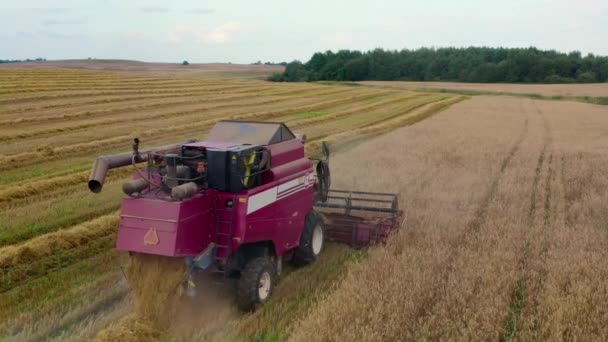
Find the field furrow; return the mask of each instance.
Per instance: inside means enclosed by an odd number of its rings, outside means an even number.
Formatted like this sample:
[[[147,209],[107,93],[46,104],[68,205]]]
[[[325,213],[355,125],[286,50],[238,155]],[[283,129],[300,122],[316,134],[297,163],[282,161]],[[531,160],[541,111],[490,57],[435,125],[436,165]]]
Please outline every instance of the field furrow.
[[[274,87],[267,87],[245,88],[246,89],[230,92],[220,92],[220,94],[215,96],[211,96],[207,93],[193,92],[186,92],[179,94],[171,94],[132,96],[117,95],[109,96],[108,95],[100,96],[96,99],[90,100],[85,98],[84,101],[75,101],[75,99],[61,99],[53,101],[47,101],[43,104],[27,107],[17,107],[10,109],[11,105],[4,105],[6,111],[0,111],[0,115],[7,119],[16,114],[30,113],[39,115],[59,110],[68,110],[72,109],[79,110],[86,109],[88,105],[94,109],[99,108],[99,105],[122,105],[126,102],[133,102],[163,99],[194,98],[205,96],[208,100],[223,99],[233,97],[236,99],[241,98],[245,98],[258,95],[286,96],[303,95],[318,91],[327,91],[327,87],[311,86],[304,87],[294,87],[286,90]],[[11,120],[4,120],[10,122]]]
[[[150,103],[133,106],[79,112],[70,114],[65,114],[60,117],[55,116],[39,117],[33,122],[44,121],[55,121],[62,118],[72,122],[76,119],[87,119],[86,122],[69,125],[63,123],[47,125],[43,128],[35,129],[29,128],[9,134],[0,134],[0,141],[6,141],[31,137],[38,137],[48,134],[61,133],[93,127],[97,127],[119,123],[162,118],[169,118],[174,119],[179,116],[194,114],[203,115],[208,112],[221,109],[252,108],[254,111],[256,106],[261,106],[278,103],[285,106],[289,105],[279,103],[291,100],[299,101],[310,96],[302,96],[297,98],[289,97],[264,97],[260,99],[250,96],[236,96],[222,99],[218,102],[225,102],[214,105],[202,106],[214,101],[203,99],[196,100],[188,99],[177,101],[164,101],[157,103]],[[332,95],[342,93],[344,89],[337,89],[326,93],[322,95]],[[143,111],[155,110],[170,109],[154,113],[137,114]],[[174,111],[182,106],[194,107],[192,109]],[[12,122],[10,130],[15,130],[15,125],[21,122]],[[104,117],[118,115],[122,117],[110,119]],[[254,100],[233,102],[237,100],[250,99]],[[101,116],[102,120],[93,120]],[[125,116],[120,114],[130,114]]]
[[[0,156],[0,164],[0,170],[5,170],[11,168],[38,163],[43,160],[51,160],[73,155],[76,153],[88,153],[101,147],[107,147],[111,145],[126,144],[135,136],[142,138],[163,135],[172,135],[188,129],[198,129],[202,130],[209,127],[218,121],[223,119],[240,120],[267,120],[281,114],[295,112],[307,111],[328,108],[343,103],[366,99],[383,94],[383,90],[376,92],[370,92],[357,95],[343,96],[341,98],[297,106],[292,106],[288,109],[282,108],[275,110],[267,110],[251,113],[236,115],[227,115],[223,117],[215,119],[207,119],[176,125],[171,125],[161,128],[153,128],[141,131],[137,134],[132,133],[114,137],[92,141],[57,147],[41,146],[38,150],[7,155]]]
[[[224,92],[233,92],[239,90],[248,90],[254,92],[261,89],[261,86],[233,85],[210,87],[205,86],[199,87],[193,87],[186,89],[174,89],[170,88],[157,90],[143,90],[139,89],[126,91],[127,90],[111,90],[97,91],[93,90],[81,91],[62,91],[58,90],[47,92],[38,92],[32,96],[8,97],[6,98],[0,97],[0,105],[4,105],[17,103],[28,103],[39,101],[51,100],[59,98],[90,97],[97,96],[120,95],[139,95],[162,94],[181,94],[196,91],[201,94],[218,94]],[[270,89],[275,86],[267,86],[266,89]]]

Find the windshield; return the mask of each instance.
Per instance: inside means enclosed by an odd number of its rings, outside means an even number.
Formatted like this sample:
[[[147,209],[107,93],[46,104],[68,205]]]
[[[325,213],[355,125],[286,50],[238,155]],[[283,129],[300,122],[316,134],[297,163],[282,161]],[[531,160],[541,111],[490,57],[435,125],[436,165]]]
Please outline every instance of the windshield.
[[[266,145],[286,140],[294,139],[294,135],[280,123],[248,122],[226,121],[219,121],[208,134],[205,140],[216,142],[226,142],[242,144],[262,145]]]

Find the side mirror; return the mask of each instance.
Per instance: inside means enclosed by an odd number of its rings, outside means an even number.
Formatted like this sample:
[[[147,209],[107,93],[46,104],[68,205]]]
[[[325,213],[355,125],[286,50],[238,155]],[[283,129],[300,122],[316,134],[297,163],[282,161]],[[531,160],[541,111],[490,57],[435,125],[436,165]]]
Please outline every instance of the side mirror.
[[[330,159],[329,158],[330,152],[327,144],[324,140],[322,143],[322,152],[325,159],[326,160]]]

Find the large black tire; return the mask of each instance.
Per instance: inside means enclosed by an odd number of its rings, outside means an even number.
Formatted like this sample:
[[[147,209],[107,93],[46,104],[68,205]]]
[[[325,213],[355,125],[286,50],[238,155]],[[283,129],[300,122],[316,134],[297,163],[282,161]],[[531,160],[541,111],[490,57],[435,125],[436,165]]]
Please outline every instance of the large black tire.
[[[303,266],[311,263],[317,260],[325,245],[325,232],[323,220],[317,212],[313,210],[306,217],[303,231],[302,232],[299,245],[294,254],[293,259],[294,264],[298,266]]]
[[[237,287],[237,299],[239,308],[244,311],[252,311],[265,302],[271,297],[273,288],[276,280],[276,271],[274,266],[268,258],[260,257],[251,260],[247,263],[241,274]]]

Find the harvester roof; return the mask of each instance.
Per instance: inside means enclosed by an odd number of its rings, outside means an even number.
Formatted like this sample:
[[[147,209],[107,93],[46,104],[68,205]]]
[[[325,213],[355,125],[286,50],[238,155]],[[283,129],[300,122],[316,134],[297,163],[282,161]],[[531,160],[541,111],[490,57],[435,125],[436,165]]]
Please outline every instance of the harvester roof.
[[[208,134],[205,140],[213,142],[221,142],[242,144],[263,145],[269,145],[288,140],[294,139],[295,135],[282,123],[274,122],[258,122],[236,121],[218,121]]]

